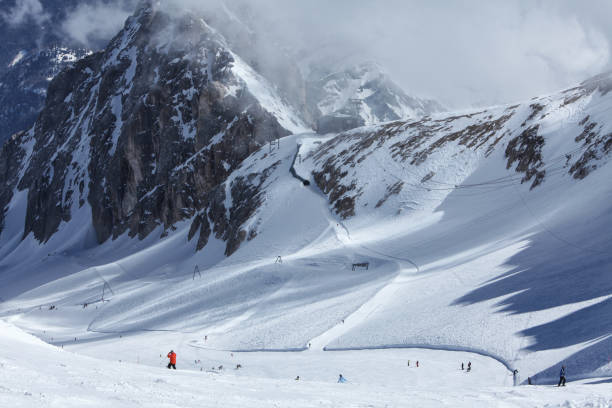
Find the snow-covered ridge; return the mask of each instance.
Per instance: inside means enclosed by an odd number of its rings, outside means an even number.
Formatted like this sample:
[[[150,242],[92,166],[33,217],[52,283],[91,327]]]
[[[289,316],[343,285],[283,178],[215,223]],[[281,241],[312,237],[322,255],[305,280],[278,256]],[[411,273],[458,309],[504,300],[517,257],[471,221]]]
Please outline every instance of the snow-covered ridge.
[[[415,119],[445,110],[434,101],[410,97],[392,81],[380,66],[371,62],[367,62],[336,72],[328,74],[320,78],[311,78],[310,83],[311,98],[320,116],[318,123],[321,132],[337,131],[357,127],[357,125],[368,125],[400,119]]]
[[[607,162],[612,148],[612,126],[606,116],[612,107],[608,88],[609,76],[605,76],[557,95],[533,99],[525,104],[496,107],[479,111],[427,117],[417,121],[399,121],[353,130],[332,139],[312,153],[316,179],[323,190],[329,194],[333,205],[347,207],[338,212],[345,216],[355,215],[355,208],[367,207],[360,211],[370,213],[391,199],[391,208],[402,208],[401,202],[412,203],[404,209],[411,211],[416,207],[432,209],[453,191],[464,188],[480,189],[529,182],[532,189],[546,180],[547,173],[565,171],[567,176],[580,179]],[[465,182],[483,163],[495,161],[502,166],[489,180],[476,185]],[[426,197],[436,197],[428,206]],[[507,174],[507,169],[515,170],[515,174]],[[367,183],[374,178],[379,183]],[[558,167],[560,159],[565,163]]]
[[[308,128],[295,112],[277,93],[272,85],[265,79],[258,74],[235,54],[233,54],[234,62],[232,66],[232,70],[238,78],[244,81],[246,87],[262,105],[262,107],[275,116],[283,127],[294,133],[304,133],[313,130]]]

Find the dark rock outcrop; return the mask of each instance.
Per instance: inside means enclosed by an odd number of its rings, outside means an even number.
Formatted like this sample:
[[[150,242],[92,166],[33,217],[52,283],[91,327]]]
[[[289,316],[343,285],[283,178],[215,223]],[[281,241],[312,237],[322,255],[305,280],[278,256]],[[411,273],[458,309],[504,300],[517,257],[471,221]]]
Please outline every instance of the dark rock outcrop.
[[[178,221],[194,218],[189,238],[199,232],[197,248],[203,248],[212,232],[228,242],[227,255],[233,253],[245,237],[240,225],[252,214],[254,205],[247,205],[248,191],[237,179],[231,187],[234,208],[225,209],[225,183],[227,177],[242,161],[266,142],[290,134],[261,104],[242,79],[233,70],[235,58],[220,36],[210,29],[202,19],[192,14],[175,14],[164,11],[161,5],[140,8],[104,51],[86,57],[55,77],[48,89],[46,104],[33,129],[34,149],[18,188],[28,190],[28,205],[24,236],[32,233],[37,240],[45,242],[56,232],[62,222],[69,222],[75,210],[87,204],[91,206],[92,222],[99,242],[125,234],[142,239],[158,228],[168,232]],[[16,180],[14,164],[8,164],[10,149],[18,149],[9,143],[1,159],[6,180]]]

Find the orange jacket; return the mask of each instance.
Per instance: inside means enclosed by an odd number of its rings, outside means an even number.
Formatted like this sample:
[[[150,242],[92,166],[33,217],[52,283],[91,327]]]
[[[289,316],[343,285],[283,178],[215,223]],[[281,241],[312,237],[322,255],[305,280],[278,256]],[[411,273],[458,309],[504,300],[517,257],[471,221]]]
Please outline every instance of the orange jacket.
[[[169,352],[167,356],[170,360],[171,365],[172,364],[176,364],[176,353],[172,352],[170,354]]]

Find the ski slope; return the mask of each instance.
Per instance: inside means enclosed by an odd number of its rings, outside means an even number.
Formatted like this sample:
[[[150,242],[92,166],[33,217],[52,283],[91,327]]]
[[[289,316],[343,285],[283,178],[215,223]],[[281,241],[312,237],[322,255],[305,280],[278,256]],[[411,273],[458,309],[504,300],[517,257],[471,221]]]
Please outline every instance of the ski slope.
[[[61,349],[47,344],[23,332],[10,323],[0,322],[0,401],[3,406],[20,407],[77,407],[109,405],[116,407],[201,407],[205,406],[248,407],[288,406],[297,407],[362,407],[407,406],[438,407],[443,406],[498,407],[606,407],[612,405],[609,384],[572,384],[564,389],[548,386],[535,386],[515,388],[504,386],[512,379],[489,359],[475,355],[427,350],[299,353],[238,353],[218,352],[185,345],[178,349],[177,371],[162,368],[163,359],[141,348],[143,337],[138,335],[97,342],[92,348],[86,342]],[[156,333],[148,339],[166,352],[172,340],[171,335]],[[460,371],[458,361],[472,361],[473,372]],[[345,385],[336,382],[340,369],[348,381]],[[83,356],[83,352],[101,355],[100,359]],[[419,367],[415,367],[416,359],[421,359]]]
[[[74,385],[80,375],[106,387],[99,398],[116,389],[122,404],[212,404],[218,401],[243,406],[293,405],[404,406],[415,400],[418,406],[546,406],[609,406],[612,347],[612,327],[606,317],[611,313],[612,221],[612,165],[604,154],[586,178],[578,179],[568,173],[568,153],[573,161],[586,150],[578,139],[585,115],[600,124],[601,134],[612,131],[606,118],[612,106],[609,94],[593,93],[565,104],[566,95],[549,96],[515,107],[498,107],[446,120],[444,133],[514,112],[499,131],[504,137],[498,148],[489,151],[469,149],[457,142],[438,146],[420,166],[400,161],[393,156],[393,144],[411,139],[411,125],[377,125],[340,135],[299,134],[281,138],[279,146],[266,146],[251,155],[227,180],[256,179],[267,171],[262,203],[243,229],[256,232],[229,259],[223,255],[225,244],[211,236],[207,247],[196,253],[195,242],[187,239],[191,223],[183,222],[163,238],[161,229],[141,241],[123,236],[96,246],[87,205],[83,207],[43,245],[29,236],[17,243],[23,227],[15,219],[23,218],[23,192],[16,195],[7,212],[8,227],[0,234],[0,316],[6,328],[0,338],[9,345],[0,356],[17,369],[35,365],[11,354],[22,343],[34,342],[25,332],[65,351],[38,342],[27,358],[34,356],[55,368],[57,352],[74,362]],[[530,121],[536,121],[546,142],[541,153],[546,176],[537,188],[521,181],[523,175],[508,167],[504,151],[513,130]],[[345,175],[331,181],[354,183],[354,216],[340,217],[313,178],[328,158],[345,158],[355,147],[366,146],[358,166],[347,160],[341,167]],[[190,373],[160,371],[165,353],[173,347]],[[28,404],[15,390],[23,390],[26,382],[5,374],[12,405]],[[180,400],[172,402],[172,391],[153,393],[155,399],[139,399],[140,391],[158,388],[161,383],[180,388]],[[511,391],[511,371],[515,369],[541,386]],[[551,390],[562,364],[567,365],[571,391]],[[390,126],[402,129],[368,145],[367,138]],[[206,368],[244,366],[230,374],[206,373]],[[340,393],[334,381],[340,371],[352,382]],[[458,371],[461,361],[472,361],[476,369],[469,377]],[[85,367],[105,366],[103,377],[92,378]],[[405,367],[407,359],[423,362],[418,373]],[[219,394],[194,393],[202,382]],[[404,187],[397,193],[385,194],[399,179]],[[46,392],[58,396],[67,390],[54,387]],[[308,186],[290,173],[291,166],[299,177],[311,181]],[[31,387],[39,395],[44,387],[40,383]],[[545,106],[535,117],[533,104]],[[45,375],[58,378],[51,368]],[[307,381],[295,383],[296,374]],[[368,263],[367,269],[352,264]]]

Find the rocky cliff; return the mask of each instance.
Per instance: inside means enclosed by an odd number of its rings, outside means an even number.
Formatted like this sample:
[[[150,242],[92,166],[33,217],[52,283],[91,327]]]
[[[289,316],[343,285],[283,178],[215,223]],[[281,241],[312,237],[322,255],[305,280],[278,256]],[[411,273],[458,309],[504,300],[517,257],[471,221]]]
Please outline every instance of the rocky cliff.
[[[195,219],[190,238],[197,236],[199,248],[204,247],[211,233],[227,242],[226,254],[230,255],[247,235],[239,227],[251,211],[249,197],[254,192],[239,183],[229,186],[223,184],[228,175],[250,154],[264,144],[303,126],[270,85],[230,50],[224,40],[197,15],[172,11],[158,4],[141,8],[126,24],[105,50],[86,57],[55,77],[49,87],[45,106],[32,130],[14,137],[5,147],[0,158],[0,182],[8,187],[2,190],[2,209],[16,190],[28,190],[27,212],[23,236],[31,234],[43,243],[56,232],[62,222],[69,222],[74,212],[85,206],[91,207],[91,220],[99,243],[126,233],[143,239],[157,228],[166,231],[182,220]],[[240,211],[224,207],[228,203],[240,203]],[[0,214],[0,226],[4,216]]]

